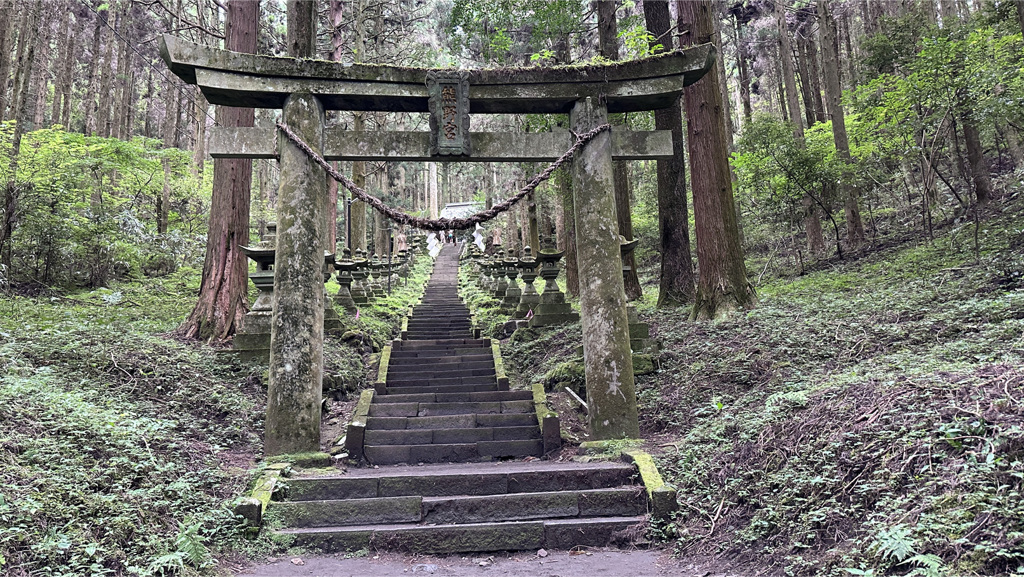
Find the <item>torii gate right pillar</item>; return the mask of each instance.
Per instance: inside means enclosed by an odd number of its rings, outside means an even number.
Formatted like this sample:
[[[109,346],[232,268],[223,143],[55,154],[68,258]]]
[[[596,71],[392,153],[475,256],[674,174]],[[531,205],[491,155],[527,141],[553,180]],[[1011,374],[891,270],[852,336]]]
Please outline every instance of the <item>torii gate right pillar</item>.
[[[577,237],[587,241],[578,243],[577,254],[581,283],[580,300],[590,436],[594,440],[603,440],[639,437],[638,417],[625,297],[621,266],[620,244],[615,206],[610,131],[604,131],[587,144],[576,156],[573,162],[573,189]],[[607,106],[589,97],[576,102],[570,117],[571,129],[577,134],[582,134],[607,122]]]

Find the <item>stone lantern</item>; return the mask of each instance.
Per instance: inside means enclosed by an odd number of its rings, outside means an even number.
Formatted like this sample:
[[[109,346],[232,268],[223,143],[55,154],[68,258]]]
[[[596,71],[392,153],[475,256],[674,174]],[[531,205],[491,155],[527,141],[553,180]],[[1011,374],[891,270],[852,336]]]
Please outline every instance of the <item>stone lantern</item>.
[[[519,261],[518,266],[521,270],[521,275],[525,285],[517,308],[512,317],[516,319],[524,319],[540,302],[540,295],[533,284],[538,276],[538,262],[533,258],[531,246],[526,246],[524,249],[524,257]]]
[[[492,271],[492,275],[494,279],[494,283],[492,289],[492,297],[498,300],[502,300],[509,287],[508,279],[506,275],[506,263],[500,252],[495,252],[494,261]]]
[[[268,223],[264,237],[255,247],[239,247],[247,257],[255,262],[257,270],[247,275],[259,291],[257,298],[250,310],[245,316],[241,327],[233,337],[232,346],[245,359],[269,360],[269,352],[273,303],[275,246],[276,240],[276,223]]]
[[[352,273],[353,280],[350,291],[353,300],[357,305],[368,304],[370,297],[366,290],[365,280],[367,276],[365,253],[361,248],[355,251],[354,265]]]
[[[504,261],[504,272],[507,279],[507,287],[498,310],[504,314],[510,314],[514,313],[519,304],[522,294],[517,281],[520,271],[519,265],[520,261],[515,255],[514,250],[510,248]]]
[[[342,251],[342,260],[335,263],[335,267],[337,270],[337,278],[340,288],[334,298],[334,302],[343,308],[349,313],[354,314],[358,309],[357,305],[352,296],[352,285],[354,280],[353,273],[357,266],[351,257],[351,250],[345,246]]]
[[[560,272],[559,261],[564,257],[564,252],[551,249],[542,249],[537,256],[541,264],[539,274],[545,281],[545,287],[540,296],[540,302],[536,307],[529,326],[534,327],[562,324],[578,321],[580,317],[565,300],[565,296],[558,287],[556,280]]]
[[[630,302],[626,306],[631,349],[634,354],[641,353],[654,352],[654,346],[650,337],[649,324],[640,322],[635,305]],[[626,263],[629,262],[628,256],[633,252],[639,239],[627,240],[620,234],[620,253],[622,257],[622,270],[624,281],[630,270]]]

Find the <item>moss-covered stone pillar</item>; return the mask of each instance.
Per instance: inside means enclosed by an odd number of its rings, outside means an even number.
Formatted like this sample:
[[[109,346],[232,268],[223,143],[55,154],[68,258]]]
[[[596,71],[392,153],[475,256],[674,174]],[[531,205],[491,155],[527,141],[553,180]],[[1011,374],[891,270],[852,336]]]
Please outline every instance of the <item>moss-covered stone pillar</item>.
[[[274,306],[270,348],[268,402],[264,452],[268,456],[319,451],[323,360],[324,318],[324,272],[323,230],[327,196],[325,173],[298,148],[284,137],[279,137],[280,178],[277,202],[278,229],[274,284]],[[323,151],[324,110],[319,101],[309,93],[297,93],[288,98],[283,109],[282,120],[316,151]]]
[[[621,261],[614,192],[610,132],[606,131],[593,138],[575,157],[572,168],[576,231],[578,238],[587,240],[577,245],[585,373],[589,411],[588,415],[591,440],[602,440],[639,436],[638,420]],[[572,130],[579,135],[607,122],[607,107],[590,97],[577,102],[572,111],[570,119]]]

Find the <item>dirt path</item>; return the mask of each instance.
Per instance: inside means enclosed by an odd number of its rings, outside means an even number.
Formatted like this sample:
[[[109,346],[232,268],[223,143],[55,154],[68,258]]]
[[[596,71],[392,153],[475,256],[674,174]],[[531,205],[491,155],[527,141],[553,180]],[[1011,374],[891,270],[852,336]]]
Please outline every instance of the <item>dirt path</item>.
[[[301,577],[322,576],[341,577],[354,576],[393,577],[423,576],[466,577],[472,576],[547,577],[632,577],[669,575],[677,577],[754,577],[754,573],[744,574],[714,571],[704,564],[673,559],[668,552],[661,550],[626,551],[599,549],[580,554],[572,554],[566,551],[553,551],[543,556],[538,552],[502,553],[492,555],[439,557],[383,553],[348,559],[338,556],[293,556],[267,559],[266,563],[242,568],[237,572],[237,577]]]

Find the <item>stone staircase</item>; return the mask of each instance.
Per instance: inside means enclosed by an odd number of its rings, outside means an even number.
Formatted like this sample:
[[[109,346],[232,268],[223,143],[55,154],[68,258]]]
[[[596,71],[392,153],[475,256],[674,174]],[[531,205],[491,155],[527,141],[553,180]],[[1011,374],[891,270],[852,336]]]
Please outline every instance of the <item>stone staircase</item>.
[[[429,463],[462,462],[543,455],[543,444],[530,391],[508,391],[507,382],[499,381],[490,339],[473,339],[470,312],[458,297],[458,254],[456,246],[447,245],[438,257],[431,277],[420,302],[414,309],[401,340],[392,345],[384,388],[378,390],[369,409],[362,454],[370,464]]]
[[[546,549],[568,549],[580,546],[601,546],[629,543],[631,528],[643,522],[648,503],[643,488],[633,484],[634,467],[623,463],[501,462],[352,470],[341,476],[288,479],[286,502],[272,502],[269,510],[288,528],[277,532],[293,545],[314,548],[327,552],[382,549],[429,553]]]
[[[648,497],[642,485],[636,485],[637,467],[623,463],[559,463],[540,460],[545,449],[533,391],[508,391],[508,383],[496,366],[496,348],[489,339],[472,338],[470,313],[457,295],[458,247],[447,244],[437,259],[433,274],[399,341],[393,344],[386,362],[386,380],[378,384],[369,404],[362,433],[362,455],[373,467],[351,469],[340,475],[288,478],[285,500],[271,502],[269,509],[285,528],[277,532],[292,544],[329,551],[348,551],[369,548],[434,553],[536,549],[560,549],[628,542],[631,528],[645,521]]]

